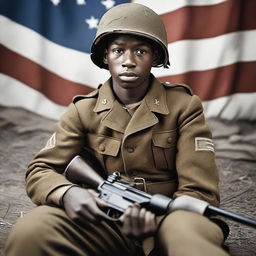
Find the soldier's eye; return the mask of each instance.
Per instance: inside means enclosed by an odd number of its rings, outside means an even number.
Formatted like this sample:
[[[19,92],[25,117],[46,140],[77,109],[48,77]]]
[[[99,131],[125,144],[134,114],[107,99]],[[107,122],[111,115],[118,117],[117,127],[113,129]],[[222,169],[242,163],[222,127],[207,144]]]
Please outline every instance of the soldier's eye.
[[[137,49],[136,52],[137,55],[144,55],[147,51],[143,49]]]
[[[124,52],[122,48],[115,48],[111,51],[114,53],[118,54],[122,54]]]

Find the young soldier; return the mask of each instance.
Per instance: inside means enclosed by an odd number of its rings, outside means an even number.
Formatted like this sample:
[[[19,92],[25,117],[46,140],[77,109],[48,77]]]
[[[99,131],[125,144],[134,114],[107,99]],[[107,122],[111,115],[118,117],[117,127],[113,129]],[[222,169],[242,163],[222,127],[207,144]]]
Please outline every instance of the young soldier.
[[[165,83],[161,84],[151,73],[151,67],[168,67],[169,61],[165,28],[159,16],[150,9],[142,5],[131,3],[117,6],[111,9],[102,17],[97,34],[92,46],[92,61],[98,66],[109,70],[111,78],[97,89],[88,95],[75,97],[65,114],[61,117],[57,130],[46,145],[29,165],[26,177],[27,193],[38,206],[17,222],[10,235],[6,247],[6,255],[92,255],[143,255],[143,239],[153,234],[155,245],[154,255],[214,255],[223,256],[228,254],[221,248],[224,238],[221,228],[209,219],[198,214],[186,211],[178,210],[165,216],[160,225],[152,213],[136,205],[128,209],[120,219],[121,225],[116,223],[101,210],[106,206],[104,202],[98,199],[94,192],[72,183],[66,179],[63,173],[70,160],[77,154],[90,155],[90,161],[98,162],[104,173],[104,177],[118,170],[124,178],[138,185],[137,180],[145,181],[144,185],[150,194],[159,193],[175,198],[186,194],[206,201],[213,205],[219,205],[218,174],[214,159],[214,150],[210,131],[205,121],[200,100],[187,86]]]

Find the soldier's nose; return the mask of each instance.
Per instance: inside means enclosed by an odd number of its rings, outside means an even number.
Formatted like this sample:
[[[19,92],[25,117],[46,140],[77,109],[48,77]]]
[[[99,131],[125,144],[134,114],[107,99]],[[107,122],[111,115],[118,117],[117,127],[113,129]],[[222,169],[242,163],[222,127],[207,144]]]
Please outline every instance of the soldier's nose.
[[[122,66],[125,67],[131,68],[136,66],[135,58],[134,56],[131,52],[127,52],[124,54],[124,58],[123,61]]]

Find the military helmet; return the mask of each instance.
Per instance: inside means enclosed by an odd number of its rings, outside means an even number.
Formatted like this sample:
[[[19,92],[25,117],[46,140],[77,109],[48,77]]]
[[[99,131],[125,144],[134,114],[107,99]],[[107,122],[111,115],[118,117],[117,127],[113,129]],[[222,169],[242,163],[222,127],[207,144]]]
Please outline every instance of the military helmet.
[[[106,40],[110,35],[117,34],[129,34],[139,36],[145,38],[155,45],[159,51],[159,59],[158,63],[156,63],[155,67],[165,66],[163,67],[168,68],[169,64],[169,59],[167,37],[165,28],[163,23],[159,15],[149,8],[143,5],[135,3],[127,3],[118,5],[112,8],[103,15],[98,26],[98,29],[91,50],[91,58],[94,63],[101,68],[109,69],[108,67],[103,61],[104,52],[106,47]]]

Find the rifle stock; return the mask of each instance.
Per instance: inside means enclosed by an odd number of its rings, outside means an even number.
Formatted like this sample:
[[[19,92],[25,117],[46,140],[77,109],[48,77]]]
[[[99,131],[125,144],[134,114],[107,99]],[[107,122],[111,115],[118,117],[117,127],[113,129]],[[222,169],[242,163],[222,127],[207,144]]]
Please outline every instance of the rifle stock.
[[[85,184],[94,189],[97,190],[98,187],[104,180],[98,173],[93,170],[91,166],[84,161],[81,157],[77,155],[71,161],[64,172],[67,179],[72,182],[76,184],[82,185]]]

